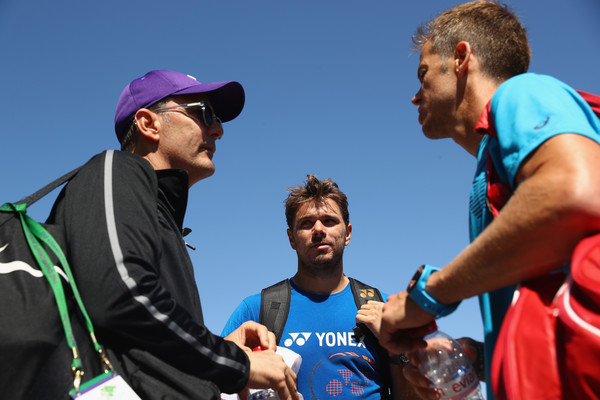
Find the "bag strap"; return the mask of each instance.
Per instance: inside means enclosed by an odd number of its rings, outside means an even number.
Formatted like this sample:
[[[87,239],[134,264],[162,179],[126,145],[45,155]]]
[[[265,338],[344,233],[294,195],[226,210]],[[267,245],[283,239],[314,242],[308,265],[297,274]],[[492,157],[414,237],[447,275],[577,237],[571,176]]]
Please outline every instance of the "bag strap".
[[[16,204],[20,204],[24,203],[29,206],[33,204],[64,183],[68,181],[74,177],[82,166],[80,166],[58,178],[37,191],[29,196],[15,203]]]
[[[577,90],[577,91],[582,97],[590,106],[597,116],[600,118],[600,96],[590,93],[582,91]]]
[[[360,309],[362,305],[367,304],[368,300],[373,300],[383,302],[382,295],[378,289],[363,283],[353,278],[349,277],[351,288],[357,308]]]
[[[80,166],[58,178],[53,181],[42,188],[38,190],[34,193],[12,204],[18,205],[25,204],[26,206],[30,206],[45,196],[49,193],[74,177],[79,171],[82,166]],[[10,212],[6,214],[0,214],[0,226],[10,220],[12,216]]]
[[[287,319],[289,311],[291,298],[291,286],[288,278],[269,287],[261,290],[261,303],[259,319],[259,323],[264,325],[275,334],[277,346],[279,344]]]
[[[353,278],[349,277],[350,285],[357,309],[359,309],[370,300],[373,300],[383,302],[383,298],[379,290]],[[353,328],[356,338],[371,334],[373,340],[377,343],[377,341],[369,329],[364,324],[360,323],[354,328]]]
[[[357,332],[365,336],[375,345],[379,358],[383,381],[383,398],[391,398],[391,381],[392,383],[391,372],[389,366],[389,352],[380,345],[378,340],[368,327],[361,323],[354,328],[353,329],[356,337]],[[359,309],[370,300],[384,302],[381,294],[379,290],[356,279],[349,277],[350,284],[357,309]]]

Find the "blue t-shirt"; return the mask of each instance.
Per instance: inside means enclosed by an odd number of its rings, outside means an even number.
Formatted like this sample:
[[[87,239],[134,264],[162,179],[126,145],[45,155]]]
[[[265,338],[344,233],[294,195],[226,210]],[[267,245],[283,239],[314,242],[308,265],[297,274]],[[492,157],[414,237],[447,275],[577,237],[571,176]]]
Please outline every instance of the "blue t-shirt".
[[[319,295],[306,292],[291,282],[291,303],[287,321],[279,345],[291,349],[302,356],[302,362],[298,375],[298,389],[305,399],[369,399],[376,400],[381,398],[380,389],[382,382],[378,357],[375,347],[369,342],[355,342],[352,329],[356,324],[355,320],[357,309],[349,283],[341,292],[329,295]],[[247,297],[236,309],[223,328],[222,337],[227,335],[248,320],[259,321],[260,307],[260,294]],[[387,295],[382,293],[383,300],[387,300]]]
[[[600,143],[600,122],[592,110],[576,91],[567,85],[549,76],[526,73],[512,78],[503,83],[493,95],[489,109],[484,110],[477,125],[478,130],[485,135],[477,152],[477,167],[471,190],[470,205],[470,234],[472,242],[493,219],[486,205],[487,189],[487,158],[489,153],[501,181],[508,183],[514,191],[515,176],[523,160],[549,138],[562,133],[574,133],[586,136]],[[486,359],[486,372],[488,376],[488,383],[493,350],[504,316],[512,299],[515,287],[511,287],[484,294],[479,297],[485,333]]]

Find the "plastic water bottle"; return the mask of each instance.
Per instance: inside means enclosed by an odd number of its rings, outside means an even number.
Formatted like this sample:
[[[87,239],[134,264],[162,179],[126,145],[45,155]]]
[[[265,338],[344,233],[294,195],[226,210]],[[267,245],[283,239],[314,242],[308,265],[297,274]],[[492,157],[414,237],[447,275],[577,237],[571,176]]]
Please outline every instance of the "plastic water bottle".
[[[248,396],[248,400],[279,400],[279,396],[278,395],[274,390],[270,389],[260,389],[262,390],[251,391],[250,395]]]
[[[442,399],[455,400],[463,399],[476,400],[484,400],[478,377],[464,352],[460,343],[441,331],[437,330],[425,337],[427,347],[414,352],[418,359],[420,372],[427,377]]]
[[[250,393],[247,400],[279,400],[278,394],[272,389],[250,389]],[[256,346],[258,347],[253,348],[253,351],[262,351],[261,346]]]

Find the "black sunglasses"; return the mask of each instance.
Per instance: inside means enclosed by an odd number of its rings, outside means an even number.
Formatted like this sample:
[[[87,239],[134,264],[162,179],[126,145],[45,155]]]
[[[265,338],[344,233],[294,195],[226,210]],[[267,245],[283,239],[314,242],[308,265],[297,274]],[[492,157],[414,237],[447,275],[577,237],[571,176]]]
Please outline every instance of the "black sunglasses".
[[[159,108],[151,110],[158,113],[163,112],[168,112],[172,111],[177,112],[181,112],[186,115],[192,118],[202,122],[206,127],[211,127],[215,121],[219,125],[221,125],[221,121],[216,115],[213,109],[203,101],[197,102],[177,105],[177,106]],[[191,110],[188,112],[184,112],[178,109],[186,109]]]

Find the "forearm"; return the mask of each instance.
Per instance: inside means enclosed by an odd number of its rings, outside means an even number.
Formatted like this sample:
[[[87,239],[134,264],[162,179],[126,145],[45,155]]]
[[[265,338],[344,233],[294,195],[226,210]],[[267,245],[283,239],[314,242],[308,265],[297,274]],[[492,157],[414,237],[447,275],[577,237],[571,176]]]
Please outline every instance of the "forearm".
[[[524,281],[556,269],[568,262],[573,249],[580,239],[600,230],[600,205],[596,204],[600,195],[595,192],[600,184],[593,175],[566,170],[561,171],[551,168],[539,170],[523,181],[495,220],[483,231],[479,237],[444,268],[431,276],[427,283],[427,292],[439,301],[447,304]]]

